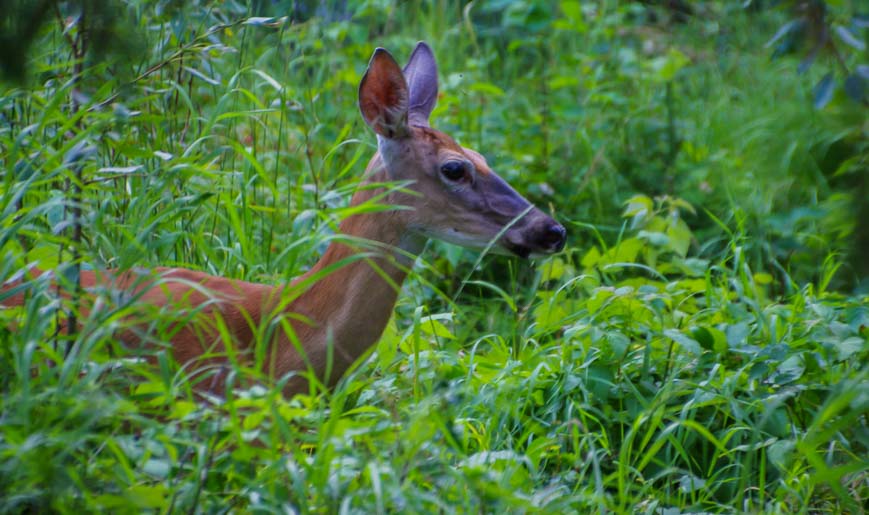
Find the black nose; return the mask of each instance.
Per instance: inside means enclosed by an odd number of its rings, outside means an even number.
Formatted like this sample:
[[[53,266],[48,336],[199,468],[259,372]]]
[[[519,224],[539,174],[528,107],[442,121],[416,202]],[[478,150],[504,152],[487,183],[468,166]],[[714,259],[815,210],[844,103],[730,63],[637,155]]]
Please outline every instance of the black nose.
[[[544,228],[539,238],[539,245],[544,248],[552,252],[558,252],[562,250],[566,241],[566,229],[561,225],[553,221]]]

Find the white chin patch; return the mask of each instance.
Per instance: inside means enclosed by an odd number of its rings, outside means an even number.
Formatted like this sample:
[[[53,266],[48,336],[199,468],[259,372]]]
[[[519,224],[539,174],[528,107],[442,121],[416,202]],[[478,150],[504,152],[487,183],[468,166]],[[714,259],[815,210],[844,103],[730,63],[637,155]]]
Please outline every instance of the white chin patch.
[[[492,243],[491,240],[479,238],[468,234],[457,231],[448,230],[446,231],[419,231],[427,237],[474,250],[482,250],[490,246],[489,253],[504,255],[511,255],[513,254],[504,248],[498,243]]]

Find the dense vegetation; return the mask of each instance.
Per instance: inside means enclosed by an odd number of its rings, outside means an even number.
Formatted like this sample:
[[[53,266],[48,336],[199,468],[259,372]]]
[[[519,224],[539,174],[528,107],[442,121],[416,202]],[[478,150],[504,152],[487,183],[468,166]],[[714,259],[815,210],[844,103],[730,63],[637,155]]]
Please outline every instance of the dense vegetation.
[[[794,9],[748,2],[425,2],[189,2],[129,0],[121,2],[12,2],[4,18],[3,83],[0,93],[0,280],[13,285],[28,266],[57,270],[65,295],[42,280],[26,281],[30,299],[23,307],[0,309],[0,511],[293,511],[310,512],[597,511],[675,513],[684,510],[770,512],[863,512],[869,495],[869,230],[869,135],[867,23],[854,2],[794,2]],[[433,124],[486,155],[500,174],[569,227],[567,251],[537,263],[477,254],[432,242],[404,289],[393,321],[374,352],[334,390],[286,399],[268,384],[205,403],[194,396],[166,349],[125,349],[114,339],[130,309],[115,297],[87,316],[77,312],[75,286],[81,268],[179,266],[270,284],[299,275],[316,260],[334,231],[376,142],[356,109],[356,87],[374,46],[388,47],[402,62],[418,39],[431,43],[440,63],[441,93]],[[55,329],[70,316],[80,325],[70,336]],[[135,360],[142,352],[157,353],[157,367]],[[156,320],[155,337],[168,326]]]

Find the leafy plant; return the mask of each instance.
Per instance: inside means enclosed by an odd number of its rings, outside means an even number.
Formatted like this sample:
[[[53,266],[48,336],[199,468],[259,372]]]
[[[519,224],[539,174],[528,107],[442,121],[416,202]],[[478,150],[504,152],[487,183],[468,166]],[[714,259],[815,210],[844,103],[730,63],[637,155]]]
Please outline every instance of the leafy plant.
[[[141,50],[125,60],[103,59],[69,44],[90,31],[75,2],[62,2],[23,43],[28,78],[0,88],[0,300],[26,292],[25,304],[0,311],[0,511],[236,511],[362,512],[633,511],[860,512],[868,497],[869,319],[862,224],[866,181],[865,109],[837,88],[822,110],[813,108],[814,93],[786,58],[771,61],[764,44],[785,20],[783,9],[745,10],[741,3],[699,2],[684,16],[652,16],[655,2],[591,2],[400,3],[384,1],[314,2],[127,2],[117,24],[140,39]],[[533,265],[435,244],[421,257],[379,346],[332,391],[287,398],[251,370],[235,369],[226,399],[200,399],[163,342],[173,326],[173,314],[148,312],[122,292],[105,290],[90,311],[76,304],[76,269],[180,266],[260,282],[283,282],[309,268],[349,212],[344,206],[376,144],[359,122],[355,87],[374,46],[407,49],[423,38],[438,52],[442,88],[433,124],[483,152],[499,173],[568,226],[571,242],[564,253]],[[836,27],[865,36],[843,4],[827,2],[823,21],[850,74],[820,52],[806,76],[858,74],[863,51],[843,40]],[[145,349],[123,348],[116,335],[144,324],[155,345]],[[774,44],[810,36],[808,21],[802,34],[789,28]],[[35,267],[51,272],[59,283],[31,274]]]

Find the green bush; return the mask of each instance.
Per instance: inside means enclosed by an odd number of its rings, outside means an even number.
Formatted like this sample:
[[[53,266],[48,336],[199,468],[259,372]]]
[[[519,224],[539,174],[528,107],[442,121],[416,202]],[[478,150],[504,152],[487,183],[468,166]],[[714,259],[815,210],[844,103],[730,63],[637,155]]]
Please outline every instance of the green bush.
[[[0,511],[481,511],[635,511],[860,512],[869,496],[869,371],[869,300],[866,296],[867,123],[865,98],[854,95],[866,62],[866,24],[847,3],[822,4],[840,54],[819,54],[799,70],[814,40],[797,29],[805,12],[728,2],[699,2],[683,13],[676,2],[310,2],[88,2],[11,3],[5,20],[4,83],[0,92],[0,247],[2,279],[9,289],[32,266],[56,272],[62,292],[43,278],[24,281],[30,293],[24,306],[0,309]],[[80,269],[181,266],[258,282],[280,283],[305,271],[324,249],[376,144],[356,108],[356,87],[374,46],[386,46],[402,59],[420,39],[430,42],[438,55],[442,91],[433,124],[486,155],[498,173],[568,226],[570,241],[565,253],[530,266],[516,260],[478,255],[439,243],[431,244],[407,284],[384,338],[333,392],[286,399],[271,385],[240,389],[227,400],[194,398],[185,376],[163,346],[139,352],[121,347],[113,335],[129,325],[130,306],[110,291],[99,309],[81,312],[74,299]],[[153,316],[152,333],[164,337],[172,322]],[[79,331],[58,329],[73,316]]]

